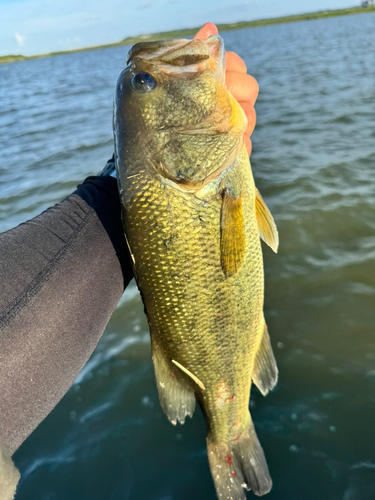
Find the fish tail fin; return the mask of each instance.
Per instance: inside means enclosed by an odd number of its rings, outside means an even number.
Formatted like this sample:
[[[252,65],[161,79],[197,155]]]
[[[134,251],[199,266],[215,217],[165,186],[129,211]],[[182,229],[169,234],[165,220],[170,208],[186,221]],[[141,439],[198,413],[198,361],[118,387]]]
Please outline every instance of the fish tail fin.
[[[212,439],[209,434],[207,438],[207,446],[209,463],[218,498],[221,500],[246,500],[245,490],[252,490],[254,494],[261,496],[269,492],[272,487],[272,481],[268,469],[264,453],[258,439],[252,421],[249,426],[241,435],[240,438],[233,441],[216,443]]]

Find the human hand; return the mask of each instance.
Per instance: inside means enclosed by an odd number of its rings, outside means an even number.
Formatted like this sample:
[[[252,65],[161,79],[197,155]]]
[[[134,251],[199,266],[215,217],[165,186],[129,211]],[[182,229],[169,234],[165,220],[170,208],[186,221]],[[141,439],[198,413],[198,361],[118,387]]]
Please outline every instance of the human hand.
[[[244,134],[244,141],[249,157],[252,149],[250,137],[255,127],[256,121],[256,113],[254,107],[259,91],[259,87],[257,82],[251,75],[247,74],[247,68],[243,60],[234,52],[228,51],[226,54],[226,66],[225,81],[226,87],[240,104],[244,111],[248,120],[248,124]],[[198,32],[194,38],[204,40],[210,36],[218,34],[216,26],[212,23],[206,23]]]

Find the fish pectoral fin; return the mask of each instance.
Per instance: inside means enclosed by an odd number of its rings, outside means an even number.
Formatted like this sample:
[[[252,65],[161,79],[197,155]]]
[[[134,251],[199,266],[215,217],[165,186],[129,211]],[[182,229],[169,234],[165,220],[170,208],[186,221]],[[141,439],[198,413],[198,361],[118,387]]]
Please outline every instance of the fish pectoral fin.
[[[271,344],[267,326],[264,320],[264,328],[261,341],[255,360],[252,376],[252,379],[264,397],[267,395],[269,391],[273,389],[277,383],[278,379],[278,370]]]
[[[264,201],[258,189],[256,189],[256,198],[255,202],[256,210],[256,217],[257,219],[260,237],[275,253],[277,253],[279,242],[279,237],[278,233],[277,228],[272,215],[270,211]]]
[[[153,343],[152,346],[152,356],[160,404],[169,421],[175,426],[178,420],[182,424],[184,424],[186,416],[192,417],[195,409],[195,405],[196,401],[194,392],[178,380],[169,365],[159,347]]]
[[[245,255],[246,237],[241,195],[236,199],[229,193],[227,189],[224,189],[222,197],[221,220],[220,226],[221,232],[220,248],[221,252],[221,266],[225,276],[229,277],[238,272],[244,260]]]

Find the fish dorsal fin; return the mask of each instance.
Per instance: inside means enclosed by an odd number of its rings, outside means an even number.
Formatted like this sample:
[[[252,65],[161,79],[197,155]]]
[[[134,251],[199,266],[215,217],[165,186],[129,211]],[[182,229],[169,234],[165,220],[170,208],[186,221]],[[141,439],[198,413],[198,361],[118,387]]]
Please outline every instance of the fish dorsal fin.
[[[270,341],[267,326],[263,319],[263,333],[258,351],[256,355],[254,367],[252,375],[252,379],[262,394],[264,396],[275,387],[278,379],[278,369]]]
[[[276,253],[277,253],[279,242],[279,238],[277,228],[272,215],[264,201],[258,189],[256,189],[256,198],[255,202],[256,208],[256,215],[260,236],[261,239]]]
[[[237,198],[232,197],[226,188],[223,192],[221,215],[221,266],[225,276],[229,277],[235,274],[240,268],[243,262],[245,254],[245,242],[246,238],[241,195]]]

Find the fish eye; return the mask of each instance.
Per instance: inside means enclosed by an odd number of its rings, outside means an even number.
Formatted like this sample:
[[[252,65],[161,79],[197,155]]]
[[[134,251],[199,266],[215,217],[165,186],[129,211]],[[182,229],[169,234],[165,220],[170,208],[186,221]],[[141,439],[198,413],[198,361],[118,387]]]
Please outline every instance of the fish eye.
[[[153,91],[157,84],[156,80],[151,74],[144,72],[138,72],[132,76],[131,81],[131,85],[135,91],[144,93]]]

